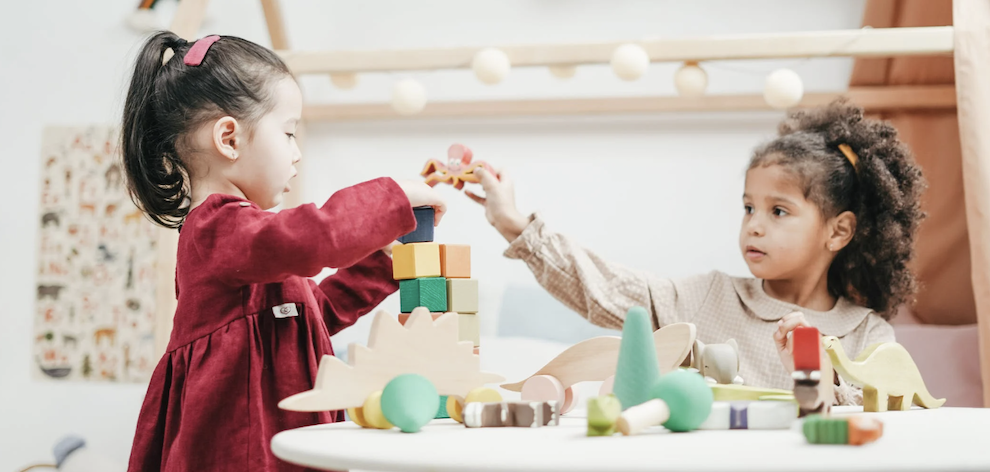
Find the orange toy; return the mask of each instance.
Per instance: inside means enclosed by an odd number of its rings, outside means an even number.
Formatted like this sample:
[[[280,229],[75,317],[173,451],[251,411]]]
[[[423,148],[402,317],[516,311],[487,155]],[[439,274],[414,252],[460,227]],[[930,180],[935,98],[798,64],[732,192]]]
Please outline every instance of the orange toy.
[[[447,165],[436,159],[429,159],[420,175],[426,178],[425,182],[432,187],[440,183],[447,183],[459,190],[464,187],[465,182],[474,183],[479,183],[480,179],[473,173],[477,168],[483,167],[492,175],[497,176],[491,166],[483,161],[472,162],[473,154],[471,150],[462,144],[454,144],[448,150],[448,158]]]

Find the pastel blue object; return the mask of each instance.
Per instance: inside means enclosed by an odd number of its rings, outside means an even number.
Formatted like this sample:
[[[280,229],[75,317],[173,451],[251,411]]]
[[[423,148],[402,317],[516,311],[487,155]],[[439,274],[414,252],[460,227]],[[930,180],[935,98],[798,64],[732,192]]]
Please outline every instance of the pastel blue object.
[[[439,395],[433,384],[424,376],[417,374],[402,374],[392,379],[383,390],[381,400],[382,413],[389,422],[404,432],[411,433],[417,432],[438,414],[439,402]]]
[[[639,405],[652,399],[651,390],[657,383],[660,378],[659,366],[657,358],[652,326],[649,315],[643,307],[633,307],[627,313],[623,326],[622,336],[613,388],[613,393],[620,400],[623,410]]]
[[[417,224],[416,228],[411,232],[399,238],[398,241],[403,244],[426,242],[434,242],[434,227],[435,213],[433,207],[418,207],[413,209],[414,214]]]

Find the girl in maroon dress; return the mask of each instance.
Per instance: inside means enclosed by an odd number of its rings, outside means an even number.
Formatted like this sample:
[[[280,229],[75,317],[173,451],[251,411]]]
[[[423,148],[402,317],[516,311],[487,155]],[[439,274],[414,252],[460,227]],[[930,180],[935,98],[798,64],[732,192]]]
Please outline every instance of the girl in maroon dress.
[[[178,303],[169,345],[153,374],[138,420],[129,466],[132,471],[297,470],[272,456],[270,437],[283,430],[342,419],[342,412],[303,413],[278,410],[278,401],[312,387],[321,355],[333,355],[330,336],[355,322],[395,291],[389,247],[396,238],[415,229],[413,206],[434,206],[438,223],[446,206],[424,182],[397,183],[385,177],[340,190],[319,207],[309,204],[275,213],[267,210],[279,205],[301,155],[293,136],[301,114],[302,96],[284,63],[271,51],[241,38],[210,36],[190,44],[168,31],[151,36],[139,54],[125,104],[122,132],[123,157],[132,199],[155,223],[180,230],[175,283]],[[318,285],[310,279],[326,266],[340,269]],[[175,54],[163,64],[167,49]]]

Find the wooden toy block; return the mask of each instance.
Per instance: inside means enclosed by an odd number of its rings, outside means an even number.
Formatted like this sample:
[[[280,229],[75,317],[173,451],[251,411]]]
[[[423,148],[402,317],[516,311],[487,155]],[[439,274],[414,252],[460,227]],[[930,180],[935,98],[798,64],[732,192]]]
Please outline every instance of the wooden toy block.
[[[478,281],[473,279],[447,279],[445,288],[446,296],[446,310],[459,313],[468,314],[478,312]]]
[[[416,308],[403,327],[390,313],[379,311],[374,317],[367,347],[352,343],[348,348],[348,363],[329,355],[322,356],[313,389],[293,395],[280,401],[279,408],[294,411],[331,411],[363,406],[366,398],[374,392],[385,389],[386,385],[399,375],[414,373],[424,377],[436,388],[435,401],[439,402],[439,395],[465,395],[474,388],[487,384],[505,381],[501,375],[480,371],[480,357],[473,354],[472,343],[458,341],[458,313],[447,313],[433,321],[430,312],[424,308]],[[427,416],[432,417],[439,405],[434,405]],[[390,417],[389,422],[402,427]],[[386,395],[383,391],[383,409]]]
[[[628,311],[624,322],[613,387],[613,391],[621,403],[624,410],[628,409],[650,400],[649,391],[656,383],[660,376],[659,366],[656,354],[656,346],[651,333],[652,329],[649,314],[641,307],[633,307]]]
[[[803,421],[802,432],[809,443],[816,444],[838,444],[861,445],[873,442],[880,438],[883,433],[883,423],[875,418],[862,416],[840,417],[825,417],[818,415],[810,415]]]
[[[717,402],[713,403],[710,415],[699,428],[705,430],[727,430],[731,429],[772,430],[789,429],[798,417],[798,406],[793,402],[765,401],[738,401],[736,402]]]
[[[469,279],[471,276],[471,251],[469,245],[461,245],[441,244],[440,248],[441,268],[442,276],[448,278],[458,278]]]
[[[398,320],[400,324],[405,325],[410,317],[412,313],[399,313],[398,316]],[[432,320],[435,321],[441,316],[446,313],[431,313]]]
[[[905,348],[896,342],[880,343],[869,346],[853,361],[848,358],[839,340],[833,336],[824,338],[824,346],[835,369],[846,382],[863,389],[863,401],[864,411],[871,412],[894,410],[907,410],[914,404],[926,408],[937,408],[945,404],[945,399],[936,399],[929,393],[913,360]]]
[[[367,397],[362,408],[363,420],[370,428],[381,429],[391,429],[393,426],[385,417],[382,411],[381,399],[382,395],[382,391],[377,391]]]
[[[774,396],[780,399],[789,398],[793,398],[793,391],[778,389],[759,388],[750,386],[730,384],[727,385],[721,384],[710,385],[715,402],[724,401],[724,402],[739,401],[757,401],[766,396]]]
[[[458,339],[461,341],[471,341],[473,346],[480,346],[480,326],[479,319],[477,314],[457,314],[459,335]]]
[[[480,348],[477,346],[475,346],[473,352],[476,355],[480,355]]]
[[[413,243],[393,246],[393,279],[398,280],[403,280],[427,277],[439,277],[441,273],[440,269],[439,244],[433,243]]]
[[[472,403],[486,403],[499,402],[503,401],[502,395],[492,388],[482,387],[478,387],[470,392],[463,398],[456,396],[450,396],[447,401],[446,410],[450,418],[462,423],[464,422],[462,412],[465,404]]]
[[[730,417],[731,419],[731,402],[717,401],[712,404],[712,408],[708,418],[699,426],[698,430],[728,430],[731,426]]]
[[[424,307],[431,312],[448,312],[448,296],[447,289],[448,285],[445,279],[441,277],[424,277],[399,281],[400,289],[400,309],[402,313],[410,313],[417,307]]]
[[[616,431],[616,424],[622,412],[621,404],[617,398],[612,394],[589,399],[587,403],[587,436],[612,436]]]
[[[539,376],[547,376],[555,378],[565,390],[565,396],[574,384],[584,381],[603,381],[603,390],[608,379],[612,378],[607,389],[610,393],[613,389],[621,338],[614,336],[602,336],[585,340],[570,347],[553,359],[531,376],[516,383],[500,385],[503,389],[519,392],[530,379]],[[675,371],[689,355],[696,338],[696,326],[690,323],[673,323],[653,332],[657,360],[661,374]],[[568,409],[561,409],[565,414]],[[792,392],[782,391],[788,395]]]
[[[477,403],[469,403],[465,405],[463,413],[465,426],[470,428],[483,427],[530,427],[553,426],[559,425],[559,415],[558,405],[552,402],[532,402],[518,401],[516,402]]]
[[[434,230],[435,212],[433,207],[418,207],[413,209],[414,215],[417,225],[415,229],[411,232],[398,238],[399,242],[404,244],[424,242],[432,242],[434,239]]]
[[[792,352],[794,363],[794,368],[792,375],[794,382],[793,392],[799,406],[799,415],[803,417],[808,414],[817,413],[826,414],[830,412],[831,406],[834,402],[834,387],[831,363],[827,357],[823,358],[821,337],[817,328],[811,327],[796,327],[792,333]]]
[[[435,419],[445,419],[450,418],[447,408],[447,404],[450,397],[448,396],[440,396],[439,408],[436,414]]]

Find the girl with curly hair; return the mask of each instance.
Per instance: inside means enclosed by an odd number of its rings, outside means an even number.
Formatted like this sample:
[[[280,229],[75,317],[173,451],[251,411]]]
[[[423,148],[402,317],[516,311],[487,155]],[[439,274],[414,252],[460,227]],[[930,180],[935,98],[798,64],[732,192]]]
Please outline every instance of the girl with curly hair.
[[[779,125],[778,136],[755,150],[746,173],[739,247],[754,278],[736,278],[717,271],[681,279],[665,279],[610,263],[558,233],[551,232],[537,213],[525,218],[515,207],[513,182],[505,173],[480,175],[485,197],[469,193],[470,197],[485,207],[488,220],[510,243],[506,257],[524,260],[541,285],[562,302],[597,325],[620,329],[627,310],[633,306],[647,307],[652,313],[655,328],[677,322],[695,323],[700,341],[719,344],[732,337],[738,341],[741,377],[750,386],[790,389],[793,385],[790,334],[797,326],[814,326],[824,334],[838,337],[846,351],[855,355],[873,343],[894,341],[894,332],[888,321],[900,304],[910,300],[917,286],[908,267],[919,222],[922,218],[919,199],[925,185],[919,168],[891,125],[863,117],[863,110],[840,99],[825,107],[792,113]],[[837,404],[859,404],[862,400],[862,392],[835,376]]]

